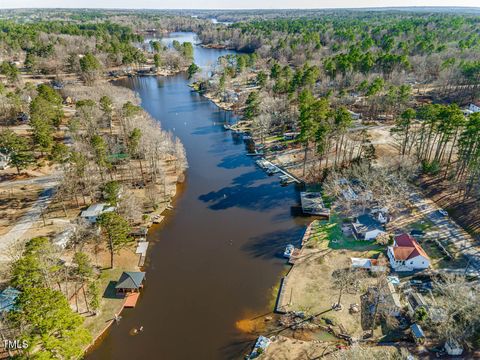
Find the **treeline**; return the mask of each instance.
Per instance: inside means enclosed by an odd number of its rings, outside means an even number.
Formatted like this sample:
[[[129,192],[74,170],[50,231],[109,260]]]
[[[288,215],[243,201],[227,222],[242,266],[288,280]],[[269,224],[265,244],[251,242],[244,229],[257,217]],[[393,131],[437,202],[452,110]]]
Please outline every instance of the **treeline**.
[[[0,50],[6,54],[1,73],[11,81],[15,81],[18,77],[19,69],[23,69],[32,74],[46,74],[77,73],[83,76],[87,73],[97,72],[109,68],[120,66],[129,67],[150,64],[154,64],[158,68],[164,66],[170,69],[186,68],[191,62],[190,56],[184,54],[182,50],[158,48],[154,53],[147,49],[144,42],[143,31],[162,24],[158,29],[161,34],[162,29],[176,30],[170,18],[167,27],[157,19],[154,21],[136,14],[121,16],[105,16],[95,22],[85,22],[73,16],[64,15],[65,19],[59,20],[41,20],[30,22],[7,20],[0,20]],[[177,25],[177,26],[189,28],[189,24]],[[195,23],[191,19],[188,23]]]
[[[167,190],[168,178],[176,180],[181,177],[187,165],[184,149],[180,141],[161,129],[160,124],[152,118],[136,104],[136,100],[129,91],[109,85],[104,85],[93,91],[87,87],[65,88],[66,94],[74,93],[77,98],[75,116],[69,121],[69,132],[73,139],[73,145],[65,161],[64,175],[60,190],[62,203],[74,198],[77,203],[80,199],[92,201],[103,198],[103,190],[106,184],[115,181],[123,186],[122,206],[123,216],[133,222],[138,222],[145,206],[155,208],[171,196]],[[145,189],[146,198],[144,202],[135,198],[131,192],[132,187]]]
[[[423,172],[435,175],[440,175],[451,180],[457,190],[463,193],[465,197],[471,197],[477,195],[480,189],[480,113],[475,113],[465,117],[457,105],[445,105],[433,104],[420,107],[416,110],[410,109],[405,110],[392,129],[392,133],[396,139],[401,157],[410,156],[414,157],[422,164]]]
[[[15,115],[23,111],[30,114],[30,137],[22,136],[7,128],[0,132],[0,148],[3,154],[9,155],[11,164],[17,169],[18,173],[23,169],[35,163],[46,159],[55,162],[61,161],[67,156],[68,148],[57,134],[64,116],[61,96],[49,86],[44,84],[40,85],[36,88],[29,84],[23,90],[16,93],[8,93],[4,98],[0,91],[0,99],[5,99],[9,102],[5,104],[8,108],[6,115],[13,113]],[[31,99],[30,103],[23,99],[27,96]]]
[[[84,319],[78,312],[78,302],[77,298],[77,312],[72,310],[68,300],[70,296],[83,296],[88,312],[93,313],[98,309],[100,292],[97,283],[98,275],[85,253],[77,252],[70,266],[61,261],[59,254],[52,245],[49,239],[44,237],[38,237],[27,242],[24,250],[20,257],[12,263],[10,274],[10,284],[20,292],[11,311],[7,313],[3,320],[3,331],[13,338],[25,341],[27,347],[18,350],[17,357],[24,359],[36,358],[49,359],[57,358],[68,359],[81,358],[85,347],[92,339],[91,334],[82,324]]]
[[[295,69],[309,64],[318,68],[318,76],[316,80],[328,79],[320,86],[333,88],[332,83],[340,90],[356,88],[361,82],[375,76],[379,76],[396,86],[406,83],[435,83],[439,85],[459,86],[478,82],[479,71],[476,54],[480,47],[479,18],[474,16],[462,16],[447,14],[384,12],[362,12],[356,13],[346,11],[325,15],[320,15],[316,18],[258,20],[236,23],[228,27],[206,28],[200,32],[200,38],[206,43],[221,43],[241,51],[254,52],[262,59]],[[464,93],[463,102],[478,94],[478,87]]]

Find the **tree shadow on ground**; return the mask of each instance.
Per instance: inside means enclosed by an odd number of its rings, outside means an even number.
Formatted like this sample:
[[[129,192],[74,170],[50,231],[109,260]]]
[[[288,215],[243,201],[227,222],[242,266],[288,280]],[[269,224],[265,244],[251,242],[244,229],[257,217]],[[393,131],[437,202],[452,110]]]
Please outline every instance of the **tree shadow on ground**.
[[[119,299],[124,297],[124,295],[122,294],[117,294],[117,292],[115,286],[117,285],[117,281],[110,281],[105,290],[102,297],[108,299]]]

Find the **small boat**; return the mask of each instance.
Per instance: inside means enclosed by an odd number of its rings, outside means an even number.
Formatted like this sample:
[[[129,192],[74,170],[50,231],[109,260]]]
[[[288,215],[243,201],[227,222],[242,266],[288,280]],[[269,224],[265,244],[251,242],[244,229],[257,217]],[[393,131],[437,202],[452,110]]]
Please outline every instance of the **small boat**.
[[[289,244],[286,247],[284,252],[283,255],[286,258],[290,258],[292,255],[295,249],[293,245]]]
[[[223,125],[223,126],[225,130],[232,130],[232,127],[230,125],[226,124]]]
[[[268,175],[272,175],[280,171],[279,170],[276,166],[275,166],[269,163],[268,162],[266,168],[266,172]]]
[[[281,175],[280,178],[280,182],[281,186],[285,186],[293,182],[294,180],[290,177],[287,175]]]
[[[267,168],[268,161],[267,163],[265,159],[259,159],[255,161],[257,162],[256,163],[260,168],[265,169]]]

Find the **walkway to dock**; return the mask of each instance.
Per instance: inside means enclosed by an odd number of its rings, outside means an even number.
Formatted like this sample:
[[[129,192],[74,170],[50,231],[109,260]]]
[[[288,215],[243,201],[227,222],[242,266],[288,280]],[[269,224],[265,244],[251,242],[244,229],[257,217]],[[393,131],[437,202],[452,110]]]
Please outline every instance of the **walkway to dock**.
[[[140,295],[139,291],[134,293],[130,293],[126,295],[126,299],[124,304],[124,308],[133,308],[135,307]]]

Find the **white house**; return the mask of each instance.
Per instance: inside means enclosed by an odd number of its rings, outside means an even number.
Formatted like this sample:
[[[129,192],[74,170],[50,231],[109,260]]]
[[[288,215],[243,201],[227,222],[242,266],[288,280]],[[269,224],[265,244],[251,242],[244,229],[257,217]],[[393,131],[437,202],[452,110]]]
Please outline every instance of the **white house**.
[[[98,217],[102,214],[108,212],[114,211],[116,209],[113,207],[109,207],[107,204],[103,203],[98,203],[100,204],[95,204],[91,205],[87,210],[82,211],[81,216],[83,218],[91,223],[96,223]]]
[[[352,227],[353,233],[356,239],[369,241],[370,240],[374,240],[381,234],[385,233],[383,226],[379,221],[369,214],[365,214],[358,217],[356,221],[352,223]]]
[[[393,246],[388,246],[388,255],[392,269],[396,271],[412,271],[425,269],[430,266],[430,259],[426,253],[413,237],[407,234],[402,234],[395,237]]]
[[[477,102],[470,103],[468,109],[469,110],[473,113],[480,112],[480,101],[475,101]]]

